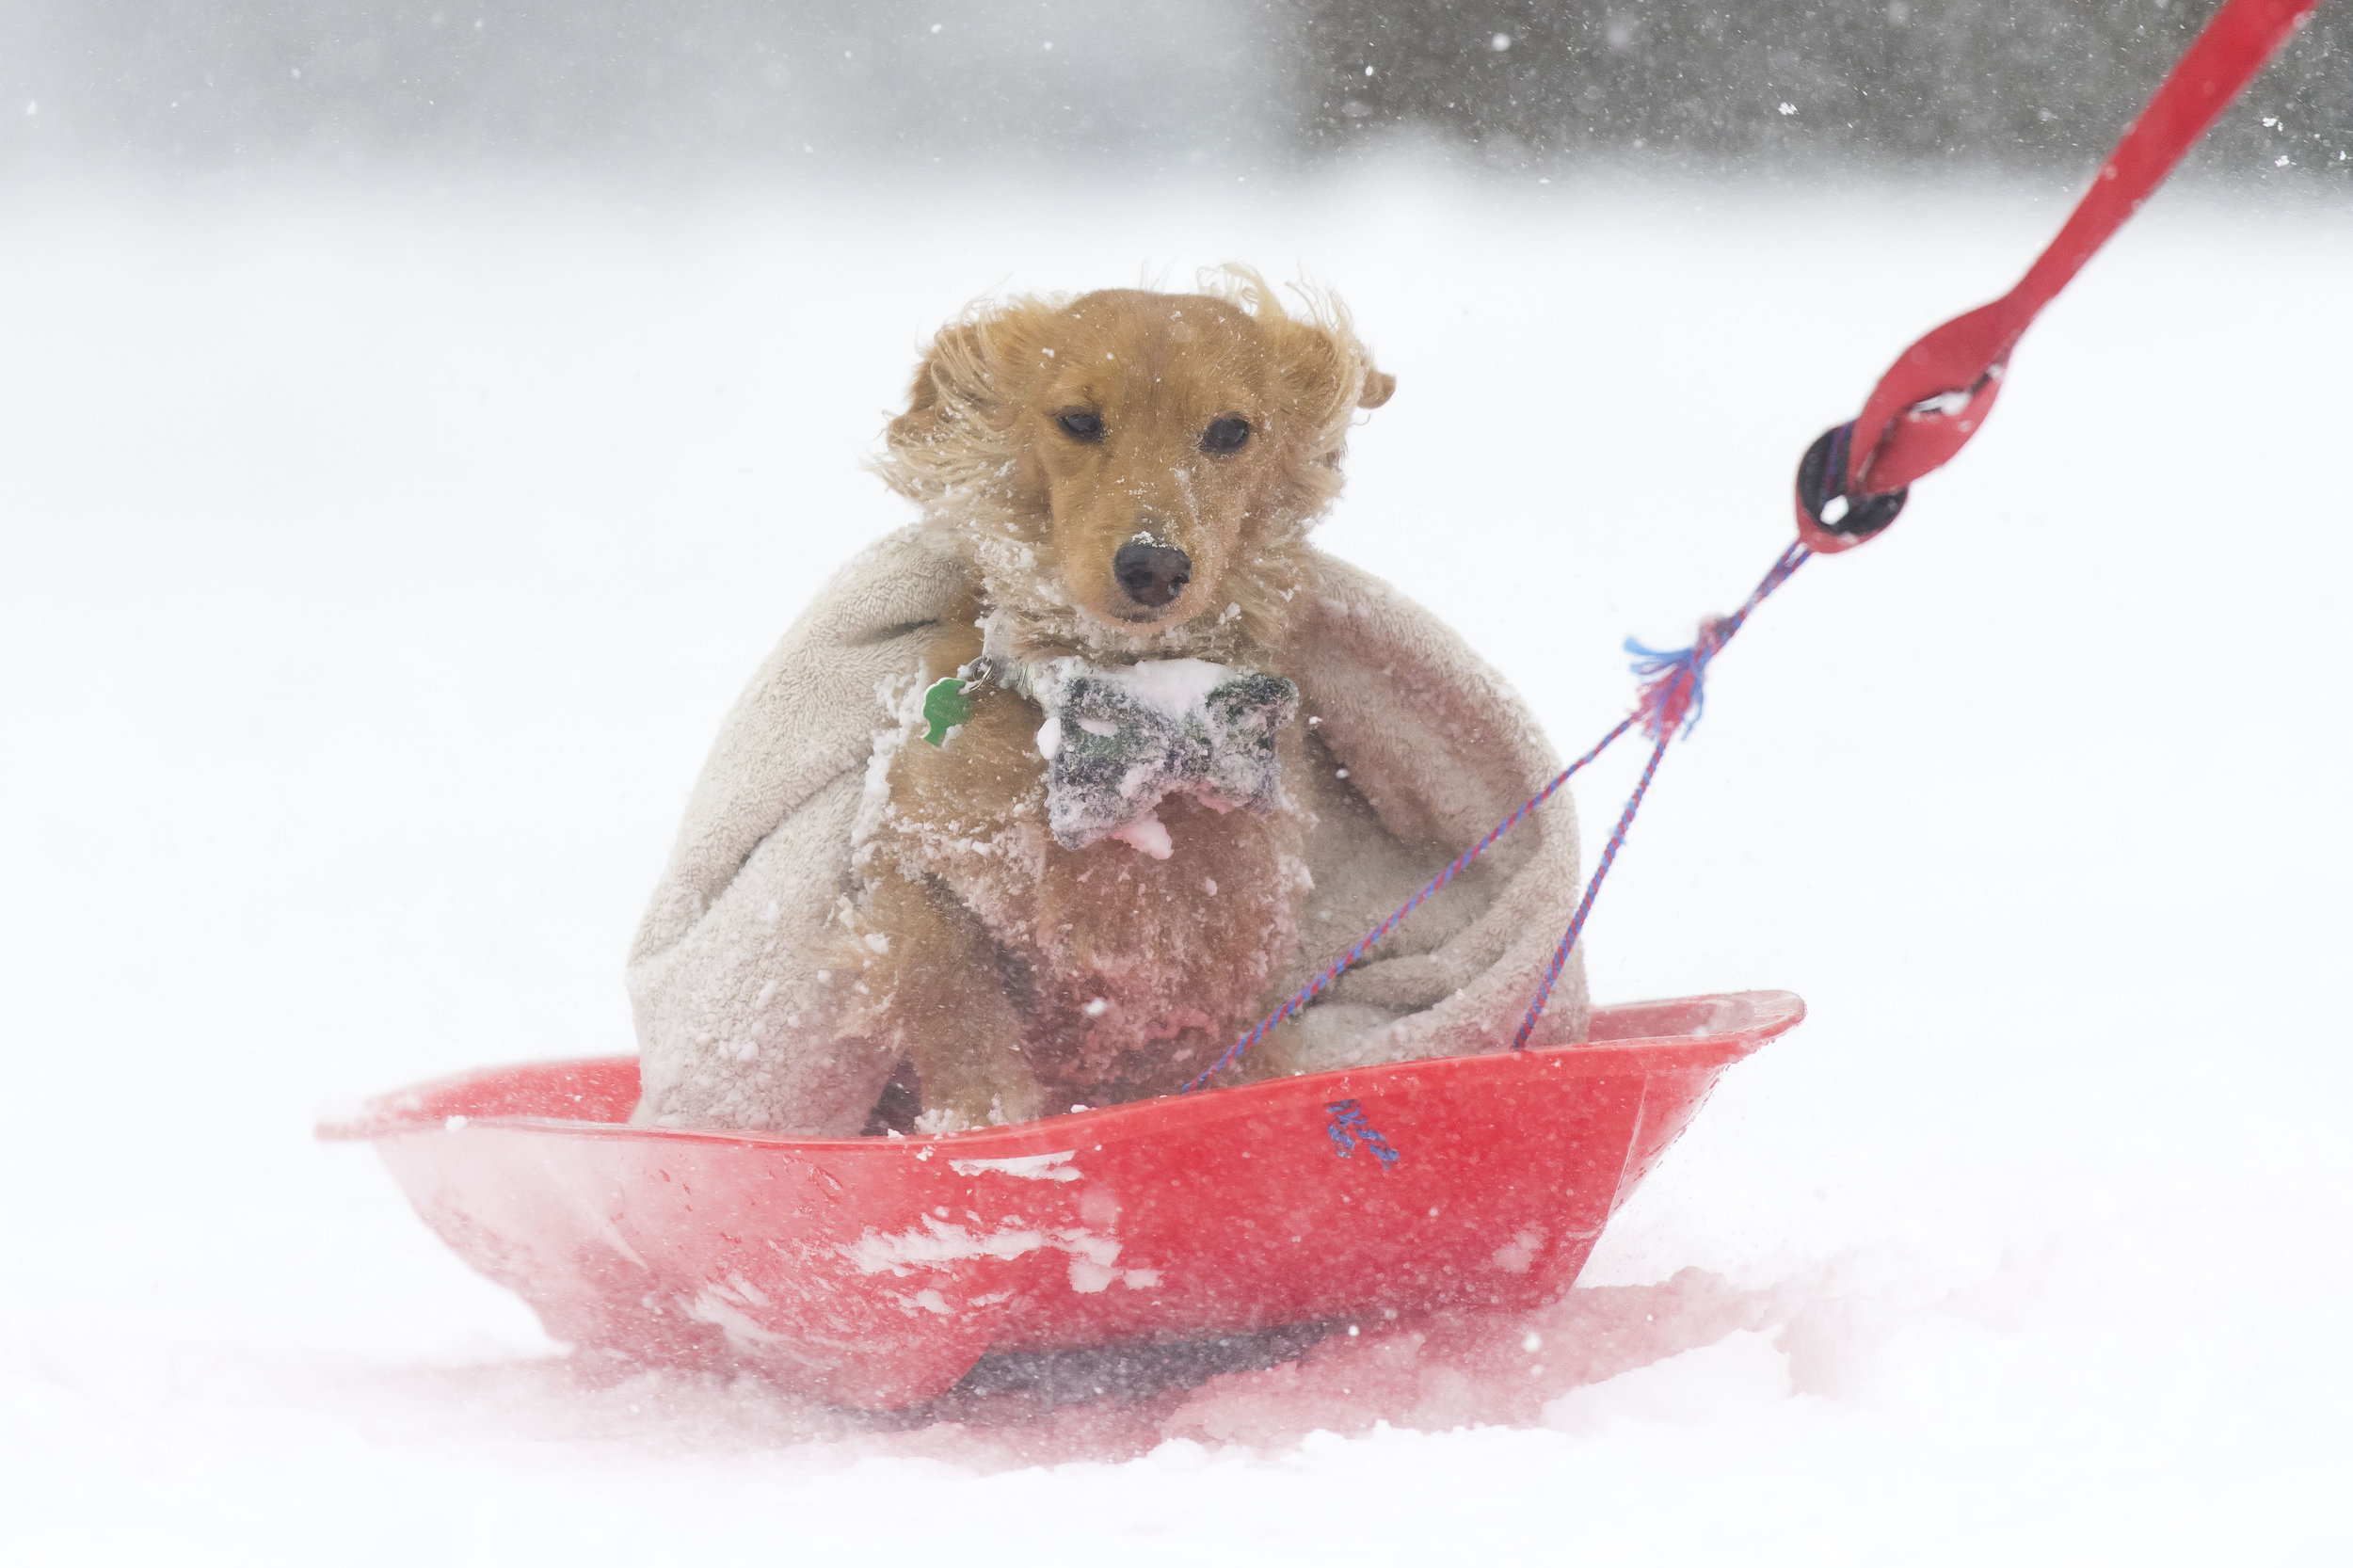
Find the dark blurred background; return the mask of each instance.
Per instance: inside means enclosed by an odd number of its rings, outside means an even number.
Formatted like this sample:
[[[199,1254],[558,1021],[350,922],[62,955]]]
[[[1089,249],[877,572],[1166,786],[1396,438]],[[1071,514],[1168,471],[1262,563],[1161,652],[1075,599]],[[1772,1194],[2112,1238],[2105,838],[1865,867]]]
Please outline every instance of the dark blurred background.
[[[296,162],[359,169],[568,165],[722,171],[827,160],[941,165],[1116,156],[1137,172],[1257,170],[1329,162],[1417,133],[1510,168],[1642,155],[1699,165],[1927,161],[1972,168],[2075,169],[2109,143],[2217,0],[5,0],[0,13],[0,167],[110,165],[217,170]],[[2353,0],[2332,0],[2197,156],[2206,166],[2275,179],[2353,172]]]

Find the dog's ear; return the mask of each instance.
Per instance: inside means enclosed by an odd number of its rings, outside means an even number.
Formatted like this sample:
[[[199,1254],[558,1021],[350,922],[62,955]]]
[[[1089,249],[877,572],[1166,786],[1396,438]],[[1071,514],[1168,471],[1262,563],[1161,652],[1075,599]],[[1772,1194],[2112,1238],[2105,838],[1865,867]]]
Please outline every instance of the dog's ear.
[[[1313,444],[1337,452],[1351,415],[1355,409],[1378,408],[1389,400],[1395,390],[1395,377],[1373,367],[1369,354],[1343,317],[1332,324],[1296,317],[1260,318],[1273,340],[1281,385]]]
[[[941,329],[927,349],[910,385],[906,409],[887,424],[885,449],[872,467],[897,492],[926,505],[953,491],[1005,484],[1018,451],[1014,433],[1041,367],[1053,363],[1045,346],[1051,339],[1056,304],[1045,298],[1020,298],[984,308]]]
[[[1321,514],[1341,486],[1340,462],[1354,412],[1385,404],[1395,392],[1395,378],[1378,370],[1337,300],[1325,299],[1320,319],[1287,315],[1262,308],[1256,314],[1270,341],[1285,418],[1279,422],[1276,445],[1282,456],[1285,494],[1275,509],[1296,526],[1305,526]]]
[[[1014,422],[1023,399],[1042,367],[1052,362],[1043,346],[1051,340],[1056,300],[1024,297],[1001,302],[940,329],[927,350],[910,384],[907,408],[887,426],[887,444],[894,453],[954,443],[989,442],[1002,438]]]
[[[888,423],[887,442],[893,450],[931,445],[970,422],[984,421],[998,401],[984,320],[972,320],[941,328],[918,367],[910,386],[907,409]]]

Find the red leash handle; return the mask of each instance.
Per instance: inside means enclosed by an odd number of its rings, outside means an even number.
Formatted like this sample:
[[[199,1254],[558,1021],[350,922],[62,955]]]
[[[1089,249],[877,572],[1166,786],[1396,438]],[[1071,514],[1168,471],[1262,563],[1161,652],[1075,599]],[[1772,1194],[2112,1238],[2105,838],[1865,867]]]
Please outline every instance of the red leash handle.
[[[1997,398],[2009,354],[2037,315],[2141,205],[2321,0],[2228,0],[2196,39],[2117,146],[2061,230],[2011,292],[1933,329],[1903,352],[1877,384],[1854,424],[1824,433],[1801,464],[1797,488],[1798,530],[1801,540],[1816,552],[1832,553],[1866,542],[1895,520],[1910,483],[1944,465],[1975,436]]]

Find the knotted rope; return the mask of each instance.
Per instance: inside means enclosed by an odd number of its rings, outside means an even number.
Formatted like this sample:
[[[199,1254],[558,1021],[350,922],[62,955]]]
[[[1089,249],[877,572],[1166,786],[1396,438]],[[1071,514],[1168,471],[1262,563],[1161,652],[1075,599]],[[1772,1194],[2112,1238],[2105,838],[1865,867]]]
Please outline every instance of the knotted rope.
[[[1655,740],[1652,754],[1617,823],[1515,1037],[1513,1048],[1523,1048],[1548,1000],[1671,741],[1696,724],[1704,699],[1705,669],[1760,602],[1781,585],[1813,552],[1802,542],[1791,543],[1739,608],[1729,616],[1705,619],[1692,647],[1662,653],[1627,639],[1626,649],[1637,656],[1634,669],[1644,680],[1635,708],[1591,747],[1444,868],[1394,912],[1244,1034],[1179,1091],[1190,1094],[1231,1065],[1282,1023],[1296,1016],[1417,910],[1630,730],[1640,727]]]

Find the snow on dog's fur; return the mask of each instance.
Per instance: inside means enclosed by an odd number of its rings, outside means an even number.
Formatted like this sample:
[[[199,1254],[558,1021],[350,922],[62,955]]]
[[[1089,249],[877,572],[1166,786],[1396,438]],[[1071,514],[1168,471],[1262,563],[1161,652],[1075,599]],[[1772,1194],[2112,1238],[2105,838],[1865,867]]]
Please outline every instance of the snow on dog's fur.
[[[916,741],[924,688],[988,656],[1016,668],[1075,655],[1098,667],[1183,658],[1282,675],[1290,607],[1305,568],[1305,535],[1340,488],[1339,461],[1352,417],[1393,392],[1333,300],[1289,313],[1256,275],[1232,269],[1199,295],[1122,291],[987,305],[938,333],[889,432],[880,472],[972,566],[977,590],[927,649],[920,680],[904,694],[902,728],[879,744],[855,840],[862,897],[849,915],[840,970],[854,993],[844,1029],[893,1048],[912,1065],[926,1130],[979,1125],[1173,1090],[1254,1017],[1269,982],[1297,953],[1299,908],[1309,886],[1300,849],[1312,821],[1294,790],[1263,816],[1171,795],[1146,852],[1117,837],[1065,850],[1048,834],[1039,708],[1000,679],[970,687],[970,715],[942,746]],[[1286,779],[1303,764],[1300,725],[1276,740]]]

